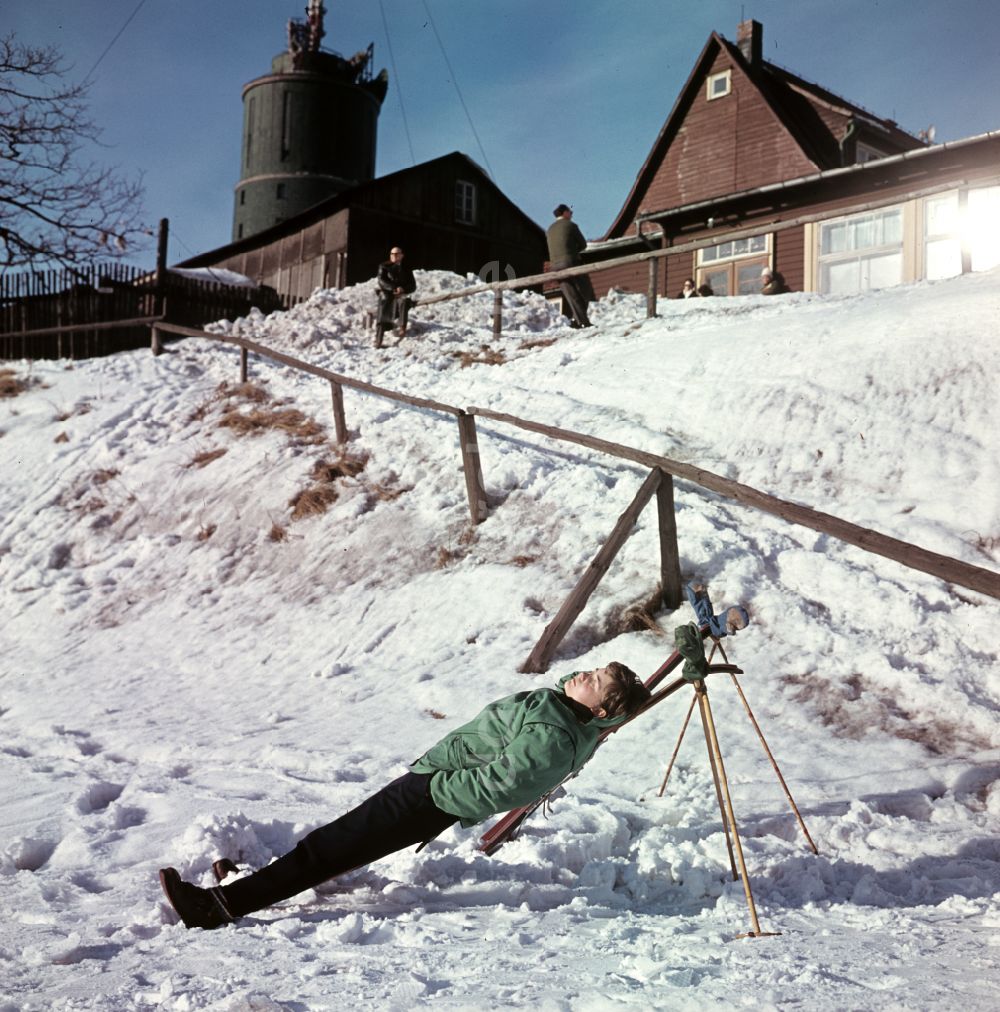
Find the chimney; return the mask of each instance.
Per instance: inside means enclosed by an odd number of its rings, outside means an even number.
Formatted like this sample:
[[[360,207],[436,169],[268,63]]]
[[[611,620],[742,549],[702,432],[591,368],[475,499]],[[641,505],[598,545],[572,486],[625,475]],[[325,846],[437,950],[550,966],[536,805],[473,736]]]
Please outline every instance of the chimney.
[[[763,31],[761,23],[754,20],[745,20],[738,25],[737,44],[743,56],[753,69],[759,69],[762,62],[762,35]]]

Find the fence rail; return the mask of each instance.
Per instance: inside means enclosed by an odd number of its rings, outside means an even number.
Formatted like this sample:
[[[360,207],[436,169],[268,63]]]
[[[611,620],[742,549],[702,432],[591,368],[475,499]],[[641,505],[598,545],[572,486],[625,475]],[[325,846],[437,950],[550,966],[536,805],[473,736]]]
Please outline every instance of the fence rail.
[[[241,379],[247,380],[247,352],[252,352],[331,382],[338,441],[346,441],[348,431],[344,420],[342,390],[346,387],[415,407],[448,414],[459,420],[459,431],[471,518],[475,524],[487,519],[488,509],[479,456],[475,417],[527,430],[559,441],[573,443],[677,477],[723,497],[818,532],[953,584],[1000,599],[1000,573],[966,563],[819,511],[774,496],[684,462],[582,433],[479,407],[462,408],[384,388],[332,372],[244,338],[162,323],[154,323],[152,343],[155,354],[161,341],[157,331],[209,339],[235,345],[241,349]],[[676,545],[662,541],[677,536],[672,517],[665,517],[667,503],[672,509],[672,491],[661,482],[659,500],[660,512],[661,552],[665,560],[677,557]]]

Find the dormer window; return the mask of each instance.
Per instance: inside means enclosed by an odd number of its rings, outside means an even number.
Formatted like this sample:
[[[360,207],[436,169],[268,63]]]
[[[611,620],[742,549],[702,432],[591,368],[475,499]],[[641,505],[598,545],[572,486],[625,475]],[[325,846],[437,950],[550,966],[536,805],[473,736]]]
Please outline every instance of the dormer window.
[[[862,164],[885,157],[885,153],[861,142],[856,145],[856,164]]]
[[[731,70],[729,69],[723,71],[709,76],[707,80],[707,99],[710,101],[724,96],[729,94],[732,88],[731,81]]]

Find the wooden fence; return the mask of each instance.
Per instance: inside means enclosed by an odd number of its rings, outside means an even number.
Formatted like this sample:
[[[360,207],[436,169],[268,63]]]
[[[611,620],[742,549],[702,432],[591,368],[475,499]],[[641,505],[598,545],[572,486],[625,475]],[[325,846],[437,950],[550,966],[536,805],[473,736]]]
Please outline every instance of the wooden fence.
[[[152,319],[161,317],[181,325],[198,326],[225,317],[233,318],[247,314],[255,306],[268,313],[282,306],[272,288],[242,287],[193,278],[169,271],[153,271],[115,263],[74,269],[9,273],[0,277],[0,359],[81,358],[105,355],[146,346],[149,340],[148,325]]]
[[[250,352],[324,379],[330,383],[336,439],[342,443],[349,439],[342,392],[345,387],[414,407],[444,413],[456,417],[470,517],[476,525],[487,519],[489,507],[480,463],[476,417],[530,431],[554,440],[571,443],[650,468],[648,476],[577,584],[522,666],[522,671],[542,671],[631,532],[643,508],[656,494],[660,548],[660,581],[665,607],[676,608],[681,603],[681,579],[674,505],[674,478],[681,479],[712,493],[810,529],[948,582],[1000,600],[1000,573],[957,560],[766,493],[686,463],[590,435],[478,407],[461,408],[384,388],[329,371],[244,338],[157,322],[152,327],[153,354],[161,352],[164,333],[200,337],[240,347],[240,380],[248,379],[248,356]]]

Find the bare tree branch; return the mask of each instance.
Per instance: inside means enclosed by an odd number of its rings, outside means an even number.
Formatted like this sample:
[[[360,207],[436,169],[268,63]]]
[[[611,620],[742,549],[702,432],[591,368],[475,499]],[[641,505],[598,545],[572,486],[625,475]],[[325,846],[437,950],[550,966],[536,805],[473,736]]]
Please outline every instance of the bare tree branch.
[[[0,267],[28,266],[53,261],[69,266],[103,258],[116,258],[146,244],[150,231],[141,219],[144,191],[141,176],[133,180],[121,176],[115,168],[103,167],[80,157],[85,146],[99,142],[100,132],[88,116],[86,84],[68,84],[60,53],[54,48],[39,48],[21,44],[12,33],[0,38]]]

